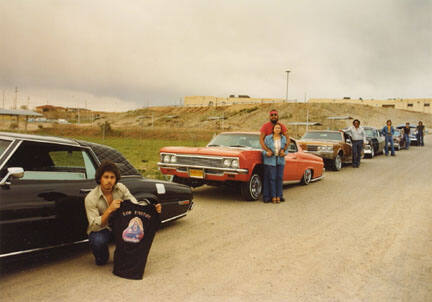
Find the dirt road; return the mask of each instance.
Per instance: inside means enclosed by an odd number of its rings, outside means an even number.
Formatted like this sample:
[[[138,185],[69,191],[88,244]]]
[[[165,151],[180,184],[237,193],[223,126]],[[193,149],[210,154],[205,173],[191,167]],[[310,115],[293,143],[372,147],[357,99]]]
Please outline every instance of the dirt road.
[[[284,193],[287,201],[278,205],[242,202],[239,194],[209,187],[200,188],[195,191],[195,207],[188,217],[163,228],[156,236],[143,280],[133,281],[119,278],[111,274],[112,262],[104,267],[93,266],[93,257],[86,248],[37,263],[19,266],[0,276],[0,301],[245,301],[432,301],[432,137],[427,137],[425,147],[413,147],[408,151],[402,150],[394,157],[379,156],[371,160],[363,160],[359,169],[345,167],[339,172],[327,172],[324,180],[305,187],[297,185],[286,187]]]

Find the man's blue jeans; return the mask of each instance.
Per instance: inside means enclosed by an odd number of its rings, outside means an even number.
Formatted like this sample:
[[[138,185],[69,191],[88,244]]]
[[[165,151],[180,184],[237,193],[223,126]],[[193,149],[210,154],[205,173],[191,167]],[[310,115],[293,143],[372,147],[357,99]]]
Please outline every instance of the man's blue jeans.
[[[91,232],[89,235],[89,239],[90,247],[95,257],[95,261],[97,265],[101,265],[106,264],[109,258],[109,254],[108,245],[112,238],[112,234],[110,230],[106,229],[103,229],[103,230],[95,232]]]
[[[393,155],[395,154],[394,147],[393,136],[391,135],[386,135],[385,138],[385,155],[388,155],[389,151],[389,145],[388,147],[389,143],[391,147],[391,155]]]
[[[272,198],[277,197],[282,198],[283,184],[283,179],[284,165],[278,165],[274,166],[269,166],[270,173],[270,194]]]
[[[270,171],[272,166],[268,165],[264,165],[264,169],[263,186],[263,199],[264,201],[268,201],[271,199],[270,192],[270,175],[271,171]]]
[[[404,137],[406,149],[409,149],[410,143],[410,139],[409,134],[404,134]]]
[[[359,167],[361,158],[361,153],[363,146],[363,140],[353,140],[352,143],[352,163],[353,167]],[[373,145],[370,146],[373,148]]]
[[[417,133],[417,141],[419,146],[424,146],[424,139],[423,134]]]

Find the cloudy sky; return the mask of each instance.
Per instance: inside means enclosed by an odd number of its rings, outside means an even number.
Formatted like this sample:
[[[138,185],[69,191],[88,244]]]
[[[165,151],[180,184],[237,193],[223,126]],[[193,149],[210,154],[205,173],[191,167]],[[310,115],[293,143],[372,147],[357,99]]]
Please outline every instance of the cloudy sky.
[[[179,104],[182,98],[189,95],[208,95],[225,97],[231,94],[247,94],[253,97],[285,98],[286,90],[286,69],[291,70],[289,81],[289,98],[303,101],[305,97],[361,97],[365,98],[412,97],[432,97],[432,1],[426,0],[321,0],[259,0],[174,0],[118,1],[74,0],[68,1],[46,0],[0,0],[0,88],[7,108],[13,104],[14,88],[18,86],[18,105],[54,104],[112,110],[124,110],[153,105]]]

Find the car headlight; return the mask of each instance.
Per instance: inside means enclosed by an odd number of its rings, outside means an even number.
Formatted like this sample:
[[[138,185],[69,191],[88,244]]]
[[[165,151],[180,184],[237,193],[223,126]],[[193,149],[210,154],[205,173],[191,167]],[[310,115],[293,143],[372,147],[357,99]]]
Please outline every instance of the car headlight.
[[[331,146],[321,146],[317,149],[319,149],[319,151],[332,151],[333,147]]]
[[[170,155],[164,155],[163,160],[163,162],[168,163],[170,162]]]
[[[172,163],[176,163],[176,155],[172,155],[170,159],[171,164]]]
[[[230,159],[226,159],[223,161],[223,165],[226,167],[230,167],[231,164],[231,160]]]
[[[231,165],[233,168],[238,168],[239,166],[239,161],[237,159],[233,159],[235,160],[232,160]]]

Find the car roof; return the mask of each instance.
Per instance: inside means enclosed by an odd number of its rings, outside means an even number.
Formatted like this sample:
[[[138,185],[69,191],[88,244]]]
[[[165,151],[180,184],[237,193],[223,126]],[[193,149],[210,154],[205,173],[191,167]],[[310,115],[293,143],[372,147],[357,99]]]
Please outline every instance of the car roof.
[[[28,134],[9,132],[0,132],[0,138],[8,138],[21,140],[32,141],[39,141],[51,143],[55,143],[73,145],[79,146],[79,145],[75,140],[71,139],[63,138],[52,136],[48,136],[38,135]]]
[[[222,132],[219,134],[249,134],[260,135],[260,132],[256,131],[255,132],[239,131],[230,131],[228,132]]]
[[[341,131],[335,130],[310,130],[307,132],[328,132],[337,133],[341,133]]]
[[[0,132],[0,138],[6,138],[22,140],[27,141],[34,141],[48,143],[63,144],[75,146],[79,147],[81,146],[91,148],[101,163],[104,160],[109,160],[114,162],[119,166],[120,172],[122,176],[131,175],[140,175],[139,171],[134,168],[120,152],[108,146],[84,141],[50,136],[34,135],[18,133],[6,132]]]

